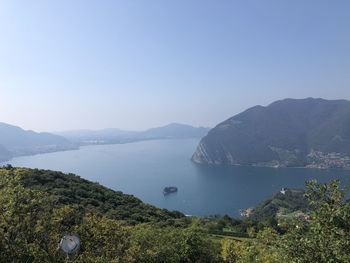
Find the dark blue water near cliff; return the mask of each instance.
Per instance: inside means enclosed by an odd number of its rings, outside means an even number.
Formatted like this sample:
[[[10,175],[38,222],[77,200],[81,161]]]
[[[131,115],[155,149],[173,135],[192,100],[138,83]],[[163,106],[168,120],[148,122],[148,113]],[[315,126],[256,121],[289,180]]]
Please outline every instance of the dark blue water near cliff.
[[[350,171],[336,170],[290,169],[282,169],[251,167],[216,167],[200,166],[191,162],[190,158],[198,143],[198,139],[183,139],[179,140],[158,140],[116,145],[87,146],[77,150],[16,158],[9,162],[14,166],[50,169],[75,173],[86,179],[97,182],[110,188],[132,194],[146,202],[156,206],[173,210],[178,210],[191,215],[205,215],[222,214],[238,215],[239,209],[250,207],[284,187],[297,188],[303,187],[305,180],[316,179],[321,182],[326,182],[332,179],[339,179],[344,183],[350,183]],[[166,186],[176,186],[180,189],[177,193],[163,196],[162,189]]]

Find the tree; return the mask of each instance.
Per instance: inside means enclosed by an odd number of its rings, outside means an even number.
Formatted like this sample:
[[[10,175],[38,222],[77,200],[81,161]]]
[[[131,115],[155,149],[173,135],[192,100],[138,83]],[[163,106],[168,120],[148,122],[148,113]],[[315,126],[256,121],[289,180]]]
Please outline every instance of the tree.
[[[50,249],[48,240],[49,234],[49,224],[50,206],[48,197],[43,193],[34,190],[26,189],[19,184],[19,178],[8,173],[1,172],[0,181],[0,254],[1,262],[28,262],[45,258],[42,262],[46,262],[50,261]]]
[[[328,184],[319,184],[315,181],[312,181],[307,184],[307,197],[309,198],[314,210],[309,220],[296,222],[294,229],[291,230],[283,237],[282,248],[291,259],[296,262],[350,262],[350,204],[345,198],[346,192],[340,188],[339,181],[333,181]]]

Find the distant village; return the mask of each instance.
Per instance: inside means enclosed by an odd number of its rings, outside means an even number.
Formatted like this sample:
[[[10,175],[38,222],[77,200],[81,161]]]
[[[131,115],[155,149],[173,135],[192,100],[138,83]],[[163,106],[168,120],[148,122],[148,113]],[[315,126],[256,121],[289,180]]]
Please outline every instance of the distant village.
[[[350,156],[340,153],[326,153],[318,151],[312,151],[307,157],[308,163],[307,168],[311,168],[326,169],[333,168],[350,169]]]

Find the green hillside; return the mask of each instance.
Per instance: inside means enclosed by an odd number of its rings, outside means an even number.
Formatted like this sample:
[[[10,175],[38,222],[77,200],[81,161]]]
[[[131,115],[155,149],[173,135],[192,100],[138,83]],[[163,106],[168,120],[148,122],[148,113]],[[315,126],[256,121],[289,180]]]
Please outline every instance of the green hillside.
[[[131,195],[124,194],[118,191],[114,191],[96,183],[91,182],[73,174],[66,174],[54,171],[34,169],[18,168],[19,169],[0,170],[2,173],[6,173],[11,175],[18,176],[20,181],[23,186],[49,194],[50,198],[54,199],[55,203],[58,207],[66,205],[76,205],[86,212],[97,212],[111,219],[124,220],[131,223],[155,222],[184,217],[183,213],[177,212],[171,212],[167,210],[158,208],[144,203],[140,200]]]
[[[242,263],[257,262],[265,263],[294,262],[350,262],[350,204],[345,200],[346,192],[340,189],[338,181],[325,184],[309,183],[305,193],[313,209],[309,211],[311,216],[305,221],[297,217],[289,221],[283,232],[268,222],[234,219],[227,216],[208,218],[184,217],[179,213],[173,213],[144,204],[134,197],[110,190],[95,183],[89,182],[71,174],[66,175],[59,172],[8,167],[0,169],[0,262],[61,263],[67,262],[94,263],[116,262],[135,263],[223,263],[238,262]],[[299,209],[300,193],[291,191],[285,200],[280,196],[276,196],[258,206],[264,219],[264,213],[270,214],[270,207],[280,207],[292,210]],[[82,243],[75,253],[66,255],[58,246],[62,237],[68,234],[76,234]],[[237,232],[247,233],[244,237],[236,237]]]
[[[260,221],[265,221],[271,218],[276,218],[279,216],[286,215],[295,212],[299,211],[305,213],[310,212],[311,208],[309,203],[305,195],[305,190],[288,189],[284,189],[283,193],[279,192],[255,206],[252,210],[252,214],[249,218],[253,220]]]
[[[295,167],[305,166],[315,168],[350,168],[350,101],[342,100],[328,100],[308,98],[309,99],[287,99],[275,102],[265,107],[261,106],[256,106],[236,115],[213,128],[201,141],[192,158],[194,162],[205,164],[228,165],[249,165]]]

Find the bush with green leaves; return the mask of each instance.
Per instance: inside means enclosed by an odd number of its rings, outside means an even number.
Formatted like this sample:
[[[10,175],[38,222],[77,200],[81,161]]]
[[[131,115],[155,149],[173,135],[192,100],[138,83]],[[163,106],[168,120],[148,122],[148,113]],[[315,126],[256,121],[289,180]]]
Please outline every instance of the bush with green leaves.
[[[116,220],[92,211],[87,212],[78,205],[71,205],[55,206],[55,199],[48,194],[22,185],[20,175],[15,173],[2,173],[0,177],[0,233],[0,262],[66,262],[66,255],[57,249],[60,240],[65,233],[76,233],[81,239],[81,247],[75,255],[71,255],[69,260],[76,262],[181,262],[220,262],[220,247],[209,238],[205,232],[197,224],[193,224],[189,227],[176,227],[162,226],[152,223],[132,225],[126,221]]]
[[[315,181],[312,181],[307,184],[307,195],[314,209],[309,220],[305,222],[299,221],[295,223],[295,227],[282,237],[282,245],[281,249],[289,256],[292,261],[297,262],[350,262],[350,204],[346,199],[346,191],[340,188],[340,181],[333,181],[328,184],[319,184]]]
[[[314,181],[307,183],[306,196],[309,200],[312,211],[309,217],[293,219],[285,233],[280,233],[270,227],[263,227],[252,222],[232,219],[227,216],[220,218],[170,218],[167,212],[141,205],[132,198],[129,201],[140,209],[135,215],[145,209],[147,224],[138,221],[120,220],[110,215],[111,211],[117,211],[111,207],[103,212],[103,198],[111,205],[114,201],[107,196],[112,192],[93,193],[89,196],[89,191],[95,187],[88,184],[80,184],[73,176],[73,189],[85,189],[83,193],[77,193],[79,201],[67,204],[62,203],[63,196],[58,193],[62,187],[54,186],[72,178],[61,179],[62,173],[56,178],[55,172],[46,171],[38,174],[37,170],[9,168],[0,169],[0,262],[52,262],[56,263],[67,262],[109,262],[144,263],[168,262],[172,263],[219,262],[240,262],[244,263],[257,262],[321,262],[350,262],[350,203],[346,200],[347,192],[341,188],[338,181],[333,181],[328,184],[318,184]],[[75,233],[81,238],[81,245],[79,251],[67,258],[63,252],[57,249],[60,240],[66,233]],[[224,234],[224,229],[227,225],[234,229],[241,227],[249,236],[245,238],[225,237],[211,233],[217,231]],[[80,204],[90,198],[100,204],[96,209],[86,208]],[[130,206],[124,198],[123,209]],[[74,198],[74,192],[68,191],[70,198]],[[58,181],[53,182],[51,176],[55,177]],[[50,189],[46,193],[43,189]],[[30,177],[34,173],[34,179]]]

